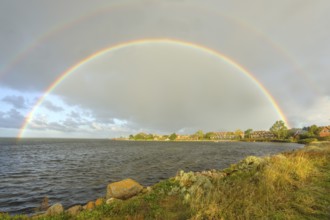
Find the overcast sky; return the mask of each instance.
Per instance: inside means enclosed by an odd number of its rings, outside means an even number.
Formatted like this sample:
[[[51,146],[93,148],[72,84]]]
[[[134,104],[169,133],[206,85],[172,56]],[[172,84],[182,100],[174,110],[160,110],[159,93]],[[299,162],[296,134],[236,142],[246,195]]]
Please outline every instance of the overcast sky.
[[[107,138],[143,132],[164,134],[169,133],[192,133],[200,129],[207,131],[223,131],[252,128],[268,130],[275,121],[281,118],[274,105],[254,80],[239,69],[220,57],[213,56],[204,49],[186,46],[174,41],[178,40],[214,50],[249,71],[276,101],[291,127],[301,127],[314,124],[330,125],[330,2],[326,0],[249,0],[224,1],[220,0],[69,0],[48,1],[40,0],[0,0],[0,137],[16,137],[26,117],[50,85],[65,71],[87,57],[101,50],[118,44],[145,39],[171,39],[171,42],[152,42],[141,44],[132,44],[117,50],[111,50],[84,64],[59,84],[45,99],[34,113],[24,133],[23,137],[70,137]]]

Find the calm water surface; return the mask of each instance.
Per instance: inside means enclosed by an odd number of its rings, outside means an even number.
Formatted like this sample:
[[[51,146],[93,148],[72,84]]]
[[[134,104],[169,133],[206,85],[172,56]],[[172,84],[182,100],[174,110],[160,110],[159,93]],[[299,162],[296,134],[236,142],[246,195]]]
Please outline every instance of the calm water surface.
[[[74,140],[52,139],[25,139],[18,143],[11,139],[0,139],[0,211],[13,214],[22,213],[32,213],[34,208],[38,207],[45,196],[49,197],[50,205],[60,201],[66,208],[75,204],[83,204],[89,201],[105,195],[106,186],[109,182],[118,181],[128,177],[136,180],[145,186],[151,185],[161,180],[175,175],[178,170],[193,171],[198,171],[210,169],[222,169],[249,155],[259,156],[272,154],[284,151],[290,151],[301,147],[301,145],[293,144],[267,143],[221,142],[216,143],[212,142],[134,142],[102,140]]]

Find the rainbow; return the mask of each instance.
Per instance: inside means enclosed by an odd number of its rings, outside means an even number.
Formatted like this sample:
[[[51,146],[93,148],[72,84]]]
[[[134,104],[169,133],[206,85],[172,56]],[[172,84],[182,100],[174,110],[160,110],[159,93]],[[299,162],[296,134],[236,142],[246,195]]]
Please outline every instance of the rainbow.
[[[137,40],[125,42],[110,46],[99,51],[85,58],[79,62],[62,73],[60,75],[46,90],[33,107],[31,111],[27,114],[18,134],[18,138],[22,138],[27,127],[32,119],[34,114],[38,108],[49,94],[63,81],[70,75],[83,66],[89,62],[102,56],[109,52],[112,52],[124,48],[136,45],[144,45],[152,43],[171,44],[175,44],[180,46],[187,47],[205,52],[210,55],[218,58],[235,68],[252,80],[253,82],[260,90],[270,102],[275,109],[280,118],[288,125],[289,125],[286,118],[281,109],[275,100],[262,84],[247,70],[243,67],[230,58],[216,51],[211,49],[191,42],[183,41],[175,39],[140,39],[142,40]]]
[[[90,14],[88,15],[82,15],[69,21],[66,21],[55,26],[38,37],[32,42],[24,47],[9,63],[9,64],[3,67],[3,69],[0,69],[0,77],[10,72],[11,70],[25,59],[35,50],[41,45],[49,40],[53,37],[63,34],[63,32],[87,20],[96,16],[96,15],[108,13],[115,10],[127,7],[128,5],[123,3],[122,0],[120,4],[115,4],[108,8],[104,8],[102,7],[97,9]],[[134,4],[130,3],[130,4],[134,5],[138,5],[136,3]]]
[[[128,7],[135,7],[140,5],[139,1],[132,3],[132,2],[121,0],[119,4],[111,4],[111,6],[98,8],[89,14],[87,15],[82,14],[82,15],[69,21],[65,21],[65,23],[61,23],[52,28],[38,37],[32,43],[28,45],[15,57],[6,65],[0,71],[0,78],[4,75],[8,73],[16,66],[29,56],[29,54],[33,52],[40,45],[47,42],[47,40],[59,35],[63,34],[63,32],[89,19],[94,18],[99,15],[103,15],[112,11],[121,10],[125,9]],[[245,20],[222,13],[219,12],[213,9],[215,8],[203,7],[200,5],[189,5],[190,8],[194,8],[199,10],[204,10],[206,14],[213,14],[217,16],[225,19],[235,25],[244,28],[248,31],[254,33],[270,46],[278,53],[288,60],[292,66],[295,73],[301,75],[298,77],[303,77],[306,84],[311,88],[314,93],[320,94],[320,89],[306,72],[302,68],[298,62],[290,53],[286,48],[282,46],[267,35],[259,29],[246,22]]]

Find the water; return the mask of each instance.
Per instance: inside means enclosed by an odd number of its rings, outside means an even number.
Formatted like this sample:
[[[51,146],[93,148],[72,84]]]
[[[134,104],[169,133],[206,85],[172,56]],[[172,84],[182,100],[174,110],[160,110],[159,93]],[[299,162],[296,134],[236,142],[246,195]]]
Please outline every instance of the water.
[[[61,202],[66,208],[76,204],[83,204],[89,201],[105,195],[108,182],[118,181],[128,177],[134,179],[145,186],[151,185],[161,180],[175,175],[178,170],[193,171],[198,171],[210,169],[223,169],[249,155],[262,156],[295,149],[302,146],[295,144],[266,143],[222,142],[135,142],[100,140],[74,140],[52,139],[26,139],[17,143],[12,139],[0,139],[0,211],[14,214],[23,213],[28,214],[33,212],[35,208],[39,206],[44,197],[48,196],[50,204]]]

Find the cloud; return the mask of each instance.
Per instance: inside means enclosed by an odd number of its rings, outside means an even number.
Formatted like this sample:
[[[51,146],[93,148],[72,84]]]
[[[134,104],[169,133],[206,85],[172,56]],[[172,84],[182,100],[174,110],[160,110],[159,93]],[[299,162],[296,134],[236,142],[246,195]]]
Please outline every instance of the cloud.
[[[91,124],[90,120],[82,116],[81,115],[81,114],[76,111],[72,111],[69,113],[67,113],[63,119],[60,119],[54,120],[47,112],[43,113],[39,113],[35,114],[29,124],[29,129],[42,131],[43,130],[51,131],[68,132],[82,132],[87,131],[86,128],[87,127]]]
[[[2,101],[12,105],[14,108],[19,109],[25,109],[27,107],[25,99],[23,96],[13,95],[9,95],[11,96],[5,96],[2,100]]]
[[[46,131],[51,131],[72,132],[76,131],[79,127],[79,124],[69,119],[65,119],[67,120],[56,122],[58,121],[49,121],[49,120],[46,116],[42,115],[40,115],[36,117],[29,123],[29,129],[35,130]]]
[[[75,111],[71,111],[68,115],[68,117],[72,118],[76,120],[80,120],[81,118],[81,116],[79,112]]]
[[[329,23],[330,18],[328,1],[311,2],[306,0],[294,1],[278,0],[274,5],[258,0],[237,3],[209,0],[207,5],[202,1],[193,0],[185,1],[101,1],[93,2],[73,0],[69,2],[23,2],[19,5],[10,1],[1,4],[0,13],[0,88],[8,88],[19,92],[25,96],[6,96],[2,101],[18,109],[27,110],[31,98],[24,94],[43,94],[58,78],[66,70],[97,51],[119,43],[148,38],[165,38],[178,39],[207,47],[219,52],[246,68],[274,97],[294,125],[314,121],[325,124],[329,121],[323,117],[327,113],[317,114],[328,105],[321,97],[329,95],[330,47],[326,40],[330,38]],[[196,50],[188,50],[184,52],[180,46],[174,48],[169,44],[167,50],[159,47],[149,48],[141,45],[115,51],[104,58],[100,57],[81,67],[62,82],[53,93],[59,94],[68,105],[79,106],[79,111],[70,113],[66,106],[51,97],[43,103],[44,111],[49,113],[49,121],[35,120],[35,129],[78,130],[88,129],[99,128],[97,132],[107,132],[111,125],[117,126],[115,120],[128,121],[126,126],[133,130],[146,130],[152,132],[192,131],[196,129],[215,130],[230,130],[247,126],[255,128],[269,128],[277,116],[270,104],[251,81],[241,74],[234,71],[223,61]],[[0,106],[2,117],[9,117],[7,110],[8,106]],[[73,12],[68,5],[76,5]],[[82,111],[88,111],[90,115],[85,115]],[[17,14],[25,18],[20,19]]]
[[[322,96],[317,99],[308,108],[300,107],[302,108],[295,108],[295,115],[290,116],[292,123],[293,124],[297,127],[301,127],[308,126],[315,124],[325,126],[330,125],[330,96]]]
[[[1,112],[0,110],[0,127],[3,128],[20,128],[24,120],[24,116],[19,112],[15,109],[11,109],[10,111],[6,112]]]
[[[89,122],[84,120],[80,120],[78,121],[71,118],[66,118],[62,123],[62,125],[71,130],[77,129],[81,126],[83,126],[89,123]]]
[[[163,132],[170,132],[177,131],[183,128],[212,130],[245,128],[247,126],[253,126],[257,128],[268,128],[278,117],[274,107],[259,88],[247,77],[241,72],[219,59],[212,57],[189,48],[184,48],[174,45],[153,44],[146,46],[137,46],[121,50],[98,59],[73,74],[53,91],[60,97],[65,97],[65,101],[70,105],[78,105],[83,109],[90,110],[97,124],[91,125],[97,130],[101,130],[100,124],[113,124],[117,121],[128,121],[132,129],[142,129]]]
[[[29,123],[29,128],[36,130],[43,130],[47,128],[48,124],[48,118],[44,115],[37,115],[33,117],[33,118]]]
[[[51,111],[56,112],[62,112],[64,109],[61,107],[54,104],[50,101],[48,100],[44,100],[42,104],[43,104],[42,106]]]

